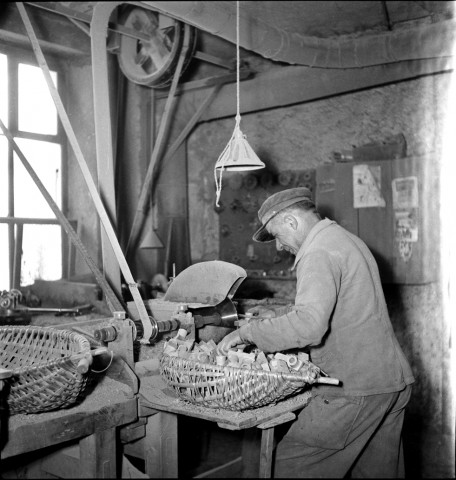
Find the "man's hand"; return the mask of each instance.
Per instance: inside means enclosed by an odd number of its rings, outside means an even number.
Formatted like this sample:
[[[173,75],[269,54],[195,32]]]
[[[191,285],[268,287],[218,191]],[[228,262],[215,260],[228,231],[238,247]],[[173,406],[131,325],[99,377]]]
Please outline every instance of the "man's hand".
[[[221,340],[217,346],[217,351],[219,355],[227,356],[229,350],[246,344],[240,337],[239,330],[235,330],[227,335]]]

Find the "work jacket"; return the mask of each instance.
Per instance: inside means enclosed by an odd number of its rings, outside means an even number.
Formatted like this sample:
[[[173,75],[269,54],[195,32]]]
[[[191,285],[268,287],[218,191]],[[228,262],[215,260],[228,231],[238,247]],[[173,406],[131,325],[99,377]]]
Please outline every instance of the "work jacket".
[[[312,229],[297,253],[294,266],[297,276],[297,290],[295,303],[286,314],[274,318],[254,321],[242,326],[239,332],[243,340],[252,343],[265,352],[274,352],[300,348],[308,350],[312,361],[331,377],[339,379],[342,386],[321,385],[317,388],[334,394],[361,396],[398,391],[414,381],[413,374],[394,333],[389,317],[377,265],[373,256],[364,242],[333,221],[325,219],[318,222]]]

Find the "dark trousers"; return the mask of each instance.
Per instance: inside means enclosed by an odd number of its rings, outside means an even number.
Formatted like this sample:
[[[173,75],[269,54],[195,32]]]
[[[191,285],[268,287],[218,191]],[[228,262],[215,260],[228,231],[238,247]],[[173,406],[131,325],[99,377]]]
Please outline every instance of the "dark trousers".
[[[360,397],[345,397],[316,394],[307,406],[301,412],[277,446],[274,477],[279,478],[341,478],[349,474],[353,478],[401,478],[405,477],[401,435],[405,408],[411,396],[411,386],[407,386],[404,391]]]

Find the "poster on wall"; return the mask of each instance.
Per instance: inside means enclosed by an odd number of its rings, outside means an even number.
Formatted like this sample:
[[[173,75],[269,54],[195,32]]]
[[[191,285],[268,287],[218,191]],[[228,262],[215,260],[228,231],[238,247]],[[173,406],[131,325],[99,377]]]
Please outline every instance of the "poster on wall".
[[[381,190],[381,166],[371,166],[363,164],[353,166],[353,194],[354,208],[385,207],[386,203]]]
[[[393,209],[397,210],[400,209],[418,208],[418,180],[416,176],[411,176],[409,177],[396,178],[392,180],[392,193]]]
[[[416,176],[404,177],[392,179],[392,197],[394,216],[394,235],[396,244],[401,258],[406,262],[410,260],[413,252],[413,244],[418,242],[418,180]]]

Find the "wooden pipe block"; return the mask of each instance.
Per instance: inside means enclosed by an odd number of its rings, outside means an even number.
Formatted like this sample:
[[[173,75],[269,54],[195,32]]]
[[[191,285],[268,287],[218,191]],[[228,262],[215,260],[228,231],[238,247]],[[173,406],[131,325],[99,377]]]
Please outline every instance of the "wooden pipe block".
[[[309,361],[309,355],[307,353],[303,352],[299,352],[297,355],[299,360],[303,362],[304,363]]]
[[[180,328],[177,333],[176,338],[181,339],[179,340],[184,340],[186,338],[187,334],[188,333],[186,329]]]
[[[216,364],[220,366],[225,366],[225,365],[227,361],[227,357],[223,355],[217,355],[216,358]]]
[[[284,361],[288,363],[289,355],[283,354],[279,352],[274,355],[274,359],[279,360],[280,360]]]
[[[284,360],[278,359],[274,359],[269,362],[270,368],[272,372],[283,372],[288,373],[289,369],[287,364]]]
[[[271,371],[270,367],[268,362],[265,362],[261,364],[261,368],[266,371]]]

